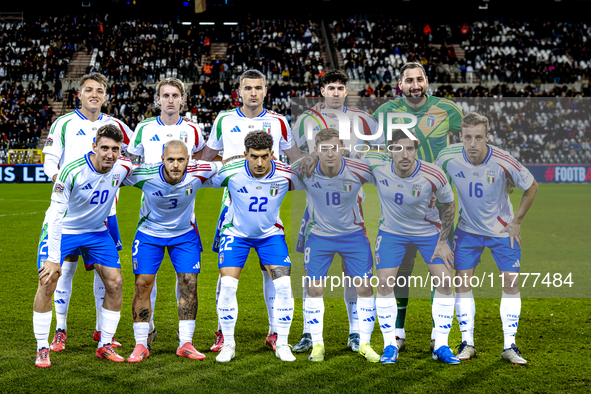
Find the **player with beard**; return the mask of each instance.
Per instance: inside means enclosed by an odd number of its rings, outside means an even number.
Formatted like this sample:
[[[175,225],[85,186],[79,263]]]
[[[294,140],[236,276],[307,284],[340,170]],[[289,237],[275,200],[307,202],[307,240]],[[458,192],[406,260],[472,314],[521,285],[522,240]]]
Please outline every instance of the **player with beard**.
[[[461,129],[460,123],[463,116],[459,107],[448,99],[431,96],[426,94],[429,82],[424,69],[420,63],[408,62],[401,68],[399,84],[405,97],[394,99],[380,106],[373,114],[374,120],[379,120],[379,114],[384,113],[384,134],[387,138],[386,116],[388,112],[403,113],[414,115],[417,119],[417,125],[410,129],[417,135],[419,142],[416,158],[429,163],[434,162],[440,151],[450,144],[453,134],[458,133]],[[404,330],[409,289],[408,284],[408,278],[412,275],[417,249],[409,246],[398,272],[398,276],[405,276],[407,285],[403,287],[396,286],[394,290],[398,306],[398,312],[396,324],[396,333],[399,350],[404,350],[406,334]],[[432,331],[431,349],[434,345],[435,331]],[[441,217],[442,205],[437,202],[437,206]],[[406,119],[406,123],[410,123],[410,119]]]

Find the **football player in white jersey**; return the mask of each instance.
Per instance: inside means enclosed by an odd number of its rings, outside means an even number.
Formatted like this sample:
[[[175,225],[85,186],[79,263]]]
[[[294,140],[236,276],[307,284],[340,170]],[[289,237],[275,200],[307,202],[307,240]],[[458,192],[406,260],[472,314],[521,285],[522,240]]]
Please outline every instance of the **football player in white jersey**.
[[[221,287],[217,305],[218,316],[224,335],[224,345],[216,358],[217,362],[229,362],[235,355],[234,331],[238,315],[238,307],[236,295],[238,280],[251,248],[255,248],[261,263],[269,273],[273,281],[276,294],[274,305],[275,310],[274,323],[277,334],[275,355],[283,361],[295,361],[287,341],[290,327],[293,317],[294,302],[291,289],[290,276],[291,265],[286,243],[283,226],[279,216],[280,205],[287,192],[295,189],[302,190],[303,186],[292,168],[272,159],[273,155],[273,137],[264,130],[249,133],[244,141],[246,158],[224,166],[213,180],[214,187],[226,187],[231,197],[231,202],[223,223],[219,251],[218,265],[221,277]]]
[[[94,73],[83,76],[79,81],[80,87],[81,108],[60,117],[52,125],[43,152],[45,154],[44,169],[46,175],[55,182],[59,169],[73,161],[78,159],[91,150],[97,130],[103,125],[112,124],[119,128],[123,134],[122,149],[126,150],[132,133],[130,129],[120,121],[100,112],[101,107],[106,98],[107,80],[102,74]],[[62,268],[62,274],[57,284],[54,296],[57,323],[56,332],[50,347],[51,351],[64,351],[67,334],[67,317],[72,290],[72,280],[77,267],[79,253],[75,252],[65,258]],[[100,319],[103,300],[105,293],[105,286],[95,270],[94,289],[96,316],[96,325],[93,338],[98,341],[100,337]],[[118,250],[122,250],[121,238],[119,234],[116,212],[117,195],[107,219],[107,226]],[[48,209],[44,223],[38,249],[38,264],[42,264],[47,257],[47,223],[49,215]],[[113,339],[113,347],[120,347],[119,343]]]
[[[183,82],[175,78],[167,78],[160,81],[156,86],[157,107],[162,111],[159,116],[146,119],[138,124],[129,144],[128,152],[137,156],[143,156],[145,163],[161,164],[163,145],[169,141],[178,140],[184,142],[193,157],[205,147],[205,141],[198,125],[182,117],[180,113],[186,105],[187,93]],[[151,296],[151,316],[149,324],[149,334],[146,348],[151,351],[152,344],[158,335],[154,325],[154,314],[157,291],[156,281],[154,281]],[[177,303],[181,296],[178,280],[176,286]],[[201,243],[199,242],[199,252],[201,252]]]
[[[135,278],[135,292],[133,302],[134,331],[136,342],[135,349],[127,361],[133,363],[141,362],[150,355],[147,346],[151,305],[150,295],[155,278],[167,248],[176,272],[181,295],[178,305],[179,327],[179,345],[175,354],[192,359],[202,360],[206,357],[194,348],[192,342],[198,305],[197,290],[197,280],[201,265],[199,236],[193,213],[196,191],[221,168],[221,163],[197,162],[191,161],[187,147],[182,140],[170,140],[163,146],[162,164],[145,164],[135,169],[132,175],[126,178],[124,185],[130,185],[140,188],[144,193],[145,198],[140,213],[140,219],[133,246],[132,255]]]
[[[35,366],[45,368],[50,366],[48,337],[52,318],[51,298],[61,272],[61,265],[65,257],[74,251],[80,249],[88,256],[85,267],[98,271],[106,288],[105,295],[101,311],[101,335],[96,355],[118,363],[125,360],[114,351],[111,342],[119,321],[122,301],[122,288],[123,280],[116,246],[105,225],[117,192],[123,181],[132,171],[131,162],[124,157],[120,157],[123,134],[119,128],[113,125],[104,125],[96,132],[96,142],[92,146],[93,151],[61,168],[57,176],[53,190],[48,229],[48,257],[42,264],[38,264],[39,278],[39,285],[34,304],[33,320],[34,332],[37,342],[37,357]]]
[[[456,316],[462,330],[462,343],[458,352],[458,359],[469,359],[477,354],[474,345],[474,325],[475,305],[470,284],[484,248],[488,247],[504,278],[500,310],[504,336],[504,346],[501,358],[511,363],[522,365],[526,363],[515,343],[515,338],[521,310],[521,303],[519,287],[519,275],[521,260],[521,244],[520,225],[533,202],[538,188],[537,183],[527,168],[523,166],[507,152],[487,144],[489,136],[487,118],[477,113],[470,113],[463,118],[461,124],[462,143],[451,145],[440,152],[436,162],[453,180],[456,185],[459,204],[459,216],[458,225],[454,235],[454,246],[456,276],[462,279],[461,286],[457,287],[455,303]],[[513,185],[525,191],[515,216],[507,191],[507,184]]]
[[[325,108],[342,112],[349,118],[351,127],[357,121],[361,133],[367,136],[374,135],[378,128],[378,123],[368,114],[357,109],[344,106],[348,91],[347,85],[348,81],[347,75],[339,70],[329,70],[320,79],[320,91],[325,100],[319,103],[299,116],[292,131],[293,139],[298,147],[309,152],[315,157],[315,136],[320,130],[330,128],[339,130],[338,121],[333,115],[326,112]],[[348,279],[344,284],[344,299],[347,310],[349,325],[349,335],[347,347],[356,352],[358,351],[360,342],[359,323],[357,312],[357,290]],[[363,151],[367,144],[383,146],[385,140],[383,135],[375,140],[363,140],[354,135],[352,127],[349,128],[349,137],[343,140],[344,148],[348,152]],[[312,346],[310,327],[304,313],[303,334],[298,344],[291,349],[296,353],[308,351]],[[306,210],[303,217],[298,239],[296,250],[302,254],[305,249],[305,228],[309,220],[308,210]],[[307,288],[304,285],[303,309],[305,310]],[[308,136],[307,128],[313,125],[312,133]],[[341,260],[342,270],[346,273],[345,262]],[[360,197],[363,202],[365,196],[361,188]]]
[[[322,130],[315,135],[316,145],[315,150],[319,158],[318,166],[309,178],[301,179],[306,188],[308,218],[310,218],[304,231],[305,240],[304,261],[306,277],[308,283],[304,306],[304,319],[308,325],[313,346],[309,361],[323,361],[325,353],[323,337],[324,307],[323,295],[327,273],[335,254],[339,254],[344,261],[344,271],[347,276],[346,281],[351,281],[358,295],[356,305],[359,318],[360,344],[359,353],[372,362],[380,361],[380,357],[371,347],[370,342],[375,320],[376,306],[370,281],[373,271],[371,246],[366,233],[362,213],[360,191],[362,187],[371,177],[370,167],[360,161],[342,157],[345,150],[343,141],[339,139],[339,130],[330,128]]]
[[[385,363],[396,363],[399,349],[396,338],[395,325],[397,314],[397,305],[393,290],[394,286],[403,284],[397,278],[398,270],[409,247],[416,246],[427,264],[432,277],[437,278],[432,308],[432,315],[435,327],[436,340],[433,358],[451,364],[459,364],[448,345],[448,337],[453,319],[454,299],[451,284],[454,257],[447,240],[452,228],[455,211],[453,191],[442,170],[433,164],[415,158],[419,140],[411,140],[403,130],[397,130],[392,136],[388,149],[388,154],[373,152],[358,154],[372,170],[373,177],[370,182],[377,186],[380,200],[381,215],[375,249],[375,259],[379,282],[376,302],[378,319],[384,338],[384,353],[380,362]],[[443,205],[443,213],[441,221],[436,207],[429,208],[433,192]]]
[[[223,160],[230,160],[234,157],[242,157],[244,150],[244,141],[247,134],[255,130],[264,130],[273,137],[273,151],[278,158],[282,151],[292,163],[301,158],[303,153],[292,143],[292,137],[289,125],[285,117],[272,111],[265,109],[263,105],[267,93],[266,78],[259,70],[247,70],[241,75],[239,92],[242,99],[242,106],[228,111],[220,112],[214,122],[211,133],[200,159],[210,161],[214,159],[218,152],[223,151]],[[271,275],[261,266],[264,282],[264,296],[269,318],[269,329],[266,342],[275,351],[276,347],[277,331],[274,326],[273,304],[275,297],[275,292]],[[213,247],[213,252],[218,252],[221,229],[229,204],[228,194],[225,190]],[[209,349],[213,351],[219,351],[223,344],[223,333],[219,321],[214,345]],[[216,292],[216,301],[219,296],[220,278]],[[302,162],[302,171],[307,163]]]

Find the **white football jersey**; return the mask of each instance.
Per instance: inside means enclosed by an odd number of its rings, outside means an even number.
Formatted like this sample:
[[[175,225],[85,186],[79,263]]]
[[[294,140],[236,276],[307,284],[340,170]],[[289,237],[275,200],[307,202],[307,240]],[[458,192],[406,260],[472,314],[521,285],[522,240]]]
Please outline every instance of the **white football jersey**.
[[[236,236],[241,238],[258,239],[266,238],[275,235],[284,235],[284,228],[279,216],[280,205],[287,192],[293,190],[303,190],[304,186],[300,181],[296,172],[290,166],[271,160],[271,169],[268,175],[263,178],[257,178],[252,175],[248,167],[248,163],[244,158],[225,165],[212,180],[215,188],[227,187],[231,200],[222,226],[222,234]]]
[[[362,198],[359,194],[363,184],[367,183],[371,177],[371,172],[368,166],[359,160],[343,158],[340,172],[335,176],[330,178],[321,173],[319,162],[310,178],[300,177],[306,189],[308,215],[310,219],[305,230],[305,235],[312,233],[322,236],[335,236],[348,234],[365,229],[361,206]],[[298,170],[296,165],[294,169]]]
[[[338,119],[325,112],[320,113],[310,109],[299,116],[295,124],[292,132],[295,145],[300,148],[307,144],[308,152],[314,152],[315,144],[315,136],[321,129],[332,128],[339,130],[338,123]],[[362,145],[366,144],[373,145],[384,145],[385,141],[383,133],[379,138],[372,140],[364,140],[355,135],[353,128],[353,122],[357,118],[360,133],[367,136],[375,135],[379,131],[378,124],[370,115],[365,112],[355,108],[343,107],[343,111],[349,119],[349,123],[348,138],[342,140],[346,149],[351,152],[362,151]],[[313,124],[312,135],[307,135],[305,127],[309,124]]]
[[[92,144],[95,140],[97,130],[104,125],[112,124],[120,128],[123,134],[122,150],[127,150],[132,133],[130,129],[122,122],[106,114],[101,114],[97,120],[93,122],[89,121],[78,109],[58,118],[52,125],[43,150],[44,155],[52,155],[58,158],[61,167],[73,161],[82,157],[92,149]]]
[[[458,196],[458,205],[459,213],[458,228],[469,233],[493,237],[509,237],[509,233],[500,233],[513,218],[513,209],[506,188],[506,182],[508,178],[516,187],[526,191],[533,183],[534,179],[528,169],[522,165],[507,152],[487,144],[488,152],[483,162],[478,166],[472,165],[467,158],[462,143],[457,143],[449,146],[441,151],[436,162],[451,178],[455,184]]]
[[[244,140],[248,133],[254,131],[262,130],[271,134],[273,138],[273,148],[274,156],[278,158],[282,152],[291,148],[292,144],[290,127],[285,117],[272,111],[264,109],[260,115],[254,118],[249,118],[245,116],[239,108],[226,111],[220,112],[215,119],[207,144],[212,150],[223,151],[223,159],[239,155],[244,155],[245,149]]]
[[[181,117],[175,125],[168,126],[164,124],[159,116],[146,119],[137,125],[130,142],[128,152],[135,155],[140,155],[144,156],[144,163],[160,163],[164,144],[171,140],[182,140],[186,145],[190,155],[201,150],[206,145],[201,131],[197,124],[189,121],[186,121]]]
[[[407,236],[428,236],[440,233],[441,225],[437,208],[428,208],[433,192],[441,203],[448,203],[454,200],[453,191],[442,170],[433,164],[416,159],[415,169],[409,177],[402,178],[397,175],[394,169],[392,161],[388,154],[374,152],[355,155],[370,166],[373,177],[369,181],[377,187],[380,200],[381,216],[378,229],[392,233]]]
[[[107,174],[101,174],[96,171],[90,159],[94,153],[90,152],[84,156],[62,167],[56,179],[51,198],[52,202],[58,203],[67,210],[61,224],[61,230],[56,238],[55,224],[50,221],[48,230],[49,234],[49,260],[55,262],[60,261],[60,246],[61,234],[80,234],[98,232],[107,230],[105,224],[118,190],[124,180],[132,171],[132,165],[129,160],[121,156]],[[53,211],[53,207],[49,211]]]
[[[191,161],[188,166],[186,175],[178,184],[172,185],[165,181],[163,170],[165,165],[144,164],[133,169],[133,173],[125,179],[124,186],[134,186],[142,190],[144,194],[144,202],[140,211],[140,218],[137,229],[144,233],[155,237],[168,238],[179,236],[188,232],[193,229],[193,209],[196,193],[199,188],[203,187],[203,183],[215,175],[222,166],[220,162]]]

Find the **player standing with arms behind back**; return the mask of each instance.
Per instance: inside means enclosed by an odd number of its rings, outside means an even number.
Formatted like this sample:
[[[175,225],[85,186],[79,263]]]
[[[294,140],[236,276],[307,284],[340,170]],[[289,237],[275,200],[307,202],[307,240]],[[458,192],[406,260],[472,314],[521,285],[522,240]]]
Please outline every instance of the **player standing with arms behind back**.
[[[470,283],[485,247],[489,248],[503,278],[503,289],[500,307],[500,311],[504,335],[504,348],[501,358],[515,364],[525,364],[526,360],[522,358],[519,350],[515,344],[515,338],[521,310],[521,302],[519,288],[519,274],[521,263],[521,244],[520,225],[533,202],[538,189],[537,183],[529,171],[508,153],[487,144],[489,136],[487,118],[477,113],[470,113],[463,118],[461,134],[463,143],[451,145],[440,153],[436,163],[450,176],[454,179],[459,200],[459,215],[458,226],[455,232],[453,249],[455,256],[456,274],[462,281],[462,285],[456,288],[456,316],[462,330],[462,343],[458,352],[461,359],[468,359],[476,355],[474,344],[474,327],[475,305]],[[506,188],[507,180],[513,185],[525,191],[515,216]]]
[[[417,125],[411,129],[416,135],[419,141],[417,152],[417,158],[425,162],[433,163],[442,149],[449,145],[453,135],[459,133],[462,113],[458,106],[450,100],[432,96],[426,94],[429,82],[424,69],[420,63],[410,62],[401,67],[399,83],[405,97],[391,100],[379,107],[372,115],[376,121],[382,113],[384,118],[384,135],[386,131],[387,112],[404,113],[414,115],[417,119]],[[406,285],[394,288],[394,293],[397,301],[398,309],[396,324],[396,333],[398,346],[401,351],[405,349],[405,340],[406,334],[404,329],[408,303],[409,279],[413,271],[417,248],[410,244],[398,272],[398,276],[404,276]],[[431,339],[431,350],[435,343],[435,330],[432,330]],[[442,204],[436,203],[441,219],[442,215]],[[400,122],[409,123],[410,119],[405,119]]]

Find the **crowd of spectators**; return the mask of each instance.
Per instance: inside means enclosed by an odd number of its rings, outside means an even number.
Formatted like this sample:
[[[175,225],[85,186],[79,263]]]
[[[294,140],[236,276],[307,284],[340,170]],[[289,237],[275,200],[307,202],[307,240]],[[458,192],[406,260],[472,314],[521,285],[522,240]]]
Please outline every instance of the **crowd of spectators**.
[[[0,149],[4,154],[9,147],[13,149],[35,149],[40,138],[42,129],[47,128],[53,116],[53,111],[48,102],[48,97],[52,94],[46,82],[30,82],[25,85],[21,83],[15,84],[4,82],[0,88]]]
[[[378,81],[390,82],[398,79],[400,66],[408,61],[418,61],[422,63],[431,82],[446,83],[504,82],[533,84],[537,86],[548,83],[561,84],[579,83],[588,89],[590,74],[589,62],[591,27],[586,24],[542,21],[530,22],[509,20],[477,21],[467,25],[415,26],[409,23],[388,19],[367,20],[363,19],[344,19],[333,22],[333,29],[337,39],[336,45],[342,56],[345,68],[352,80],[364,80],[368,83]],[[464,54],[460,56],[456,52],[456,48],[463,48]]]

